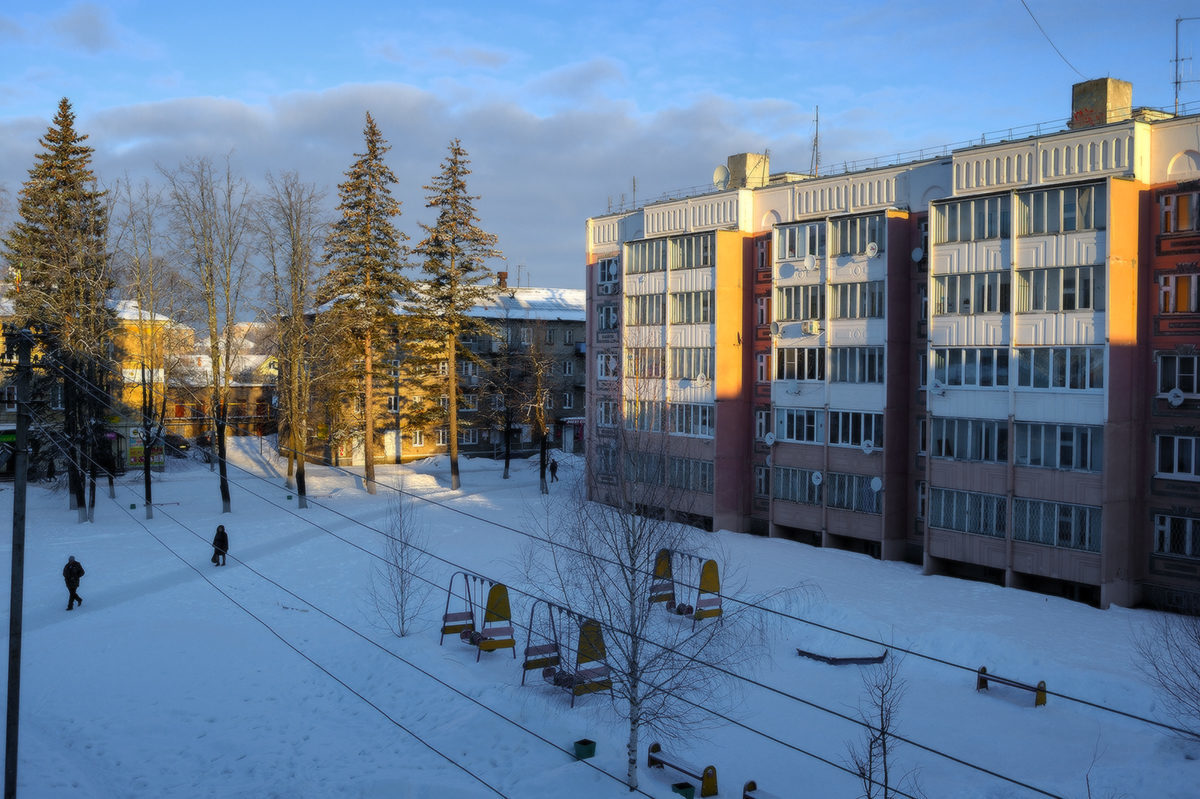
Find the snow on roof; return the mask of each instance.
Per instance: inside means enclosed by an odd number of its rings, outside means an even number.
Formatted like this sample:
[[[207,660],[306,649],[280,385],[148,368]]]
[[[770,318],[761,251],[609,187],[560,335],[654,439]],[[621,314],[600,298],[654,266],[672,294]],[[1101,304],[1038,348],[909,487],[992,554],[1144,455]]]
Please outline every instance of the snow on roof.
[[[160,314],[153,314],[141,309],[138,302],[134,300],[118,300],[107,303],[119,319],[126,321],[161,322],[169,324],[177,324],[170,318]]]
[[[494,300],[488,303],[474,306],[472,315],[494,318],[516,318],[547,321],[586,321],[586,292],[580,289],[509,287],[498,291]]]

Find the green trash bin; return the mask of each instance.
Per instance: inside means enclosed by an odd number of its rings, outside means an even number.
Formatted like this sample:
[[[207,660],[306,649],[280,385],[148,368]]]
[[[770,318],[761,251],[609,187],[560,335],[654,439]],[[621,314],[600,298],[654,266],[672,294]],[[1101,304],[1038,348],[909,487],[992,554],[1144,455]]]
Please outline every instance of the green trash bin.
[[[595,741],[587,739],[581,739],[574,742],[574,749],[575,757],[579,760],[591,758],[595,755],[596,745]]]
[[[679,782],[672,784],[671,788],[672,792],[680,795],[688,799],[694,799],[695,795],[695,786],[689,782]]]

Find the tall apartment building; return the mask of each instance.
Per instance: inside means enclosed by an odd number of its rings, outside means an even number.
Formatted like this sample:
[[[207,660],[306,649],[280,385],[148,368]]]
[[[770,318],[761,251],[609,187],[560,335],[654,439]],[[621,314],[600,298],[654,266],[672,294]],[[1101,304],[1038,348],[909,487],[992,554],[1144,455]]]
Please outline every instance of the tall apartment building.
[[[695,485],[682,516],[721,528],[751,531],[922,563],[928,573],[946,573],[1073,596],[1104,606],[1200,596],[1200,459],[1196,373],[1200,274],[1196,201],[1200,196],[1199,119],[1130,108],[1130,85],[1107,79],[1075,86],[1071,121],[1060,131],[954,150],[936,158],[820,177],[769,173],[763,156],[733,156],[727,166],[734,183],[703,194],[594,218],[588,224],[588,340],[598,367],[589,379],[589,449],[596,472],[594,495],[603,500],[604,471],[619,466],[621,449],[664,447],[668,458],[694,458],[711,480]],[[712,292],[712,317],[692,318],[682,311],[696,292]],[[692,357],[712,380],[696,385]]]

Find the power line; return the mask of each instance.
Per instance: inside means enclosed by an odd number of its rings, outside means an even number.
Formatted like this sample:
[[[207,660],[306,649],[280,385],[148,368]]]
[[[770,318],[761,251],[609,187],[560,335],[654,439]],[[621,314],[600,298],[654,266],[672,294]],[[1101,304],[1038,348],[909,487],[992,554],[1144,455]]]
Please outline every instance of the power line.
[[[1027,4],[1026,0],[1019,0],[1039,30],[1066,65],[1070,68],[1082,79],[1086,80],[1086,77],[1068,61],[1066,57],[1050,38],[1048,34],[1043,27]]]

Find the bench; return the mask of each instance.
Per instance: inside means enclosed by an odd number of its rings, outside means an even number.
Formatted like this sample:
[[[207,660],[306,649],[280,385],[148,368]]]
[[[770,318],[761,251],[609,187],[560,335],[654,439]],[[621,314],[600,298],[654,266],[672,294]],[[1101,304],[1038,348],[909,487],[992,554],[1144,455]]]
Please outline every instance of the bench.
[[[745,783],[743,790],[743,799],[780,799],[776,795],[762,790],[757,787],[756,781],[750,780]]]
[[[547,669],[554,670],[561,662],[561,656],[558,644],[554,642],[544,644],[528,646],[524,648],[524,659],[522,665],[523,670],[521,684],[524,685],[527,673],[532,670],[543,671]]]
[[[701,769],[664,752],[659,742],[652,742],[649,747],[647,757],[647,766],[653,768],[663,768],[668,766],[675,770],[700,782],[700,797],[706,797],[716,796],[718,792],[715,766],[709,765]]]
[[[1047,690],[1045,681],[1040,681],[1035,685],[1024,683],[1014,680],[989,674],[986,667],[981,666],[977,673],[977,681],[976,690],[988,690],[989,682],[992,682],[1029,691],[1035,694],[1035,707],[1044,706],[1047,701]]]

